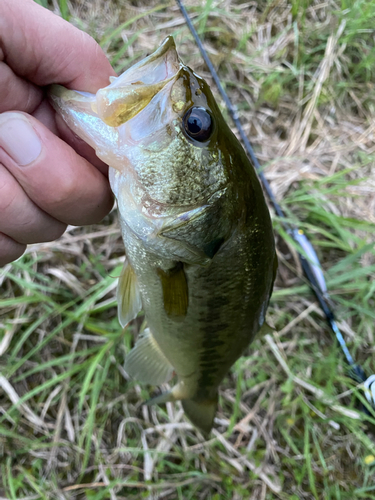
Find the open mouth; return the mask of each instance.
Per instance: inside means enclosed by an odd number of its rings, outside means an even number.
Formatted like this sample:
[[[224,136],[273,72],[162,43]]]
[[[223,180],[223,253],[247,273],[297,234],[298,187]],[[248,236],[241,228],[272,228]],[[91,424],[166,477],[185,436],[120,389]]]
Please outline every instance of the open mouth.
[[[176,116],[171,96],[172,92],[184,66],[179,59],[173,38],[169,35],[156,51],[130,68],[117,78],[113,78],[108,86],[101,89],[95,94],[67,89],[59,85],[52,85],[48,91],[53,106],[61,114],[68,125],[74,132],[95,149],[98,156],[113,167],[121,171],[124,167],[124,159],[129,157],[132,147],[142,145],[145,151],[150,143],[153,148],[163,148],[171,140],[170,125]]]
[[[126,71],[119,77],[114,79],[110,85],[98,91],[96,95],[96,102],[91,104],[93,109],[106,124],[113,127],[117,127],[131,119],[147,106],[154,96],[159,92],[170,82],[175,79],[181,66],[176,49],[173,37],[168,36],[156,51],[133,66]]]
[[[111,77],[111,83],[106,87],[98,90],[97,94],[91,94],[86,92],[69,90],[59,85],[50,85],[50,96],[54,105],[64,113],[67,106],[79,112],[98,117],[107,125],[111,127],[118,127],[128,121],[135,116],[147,106],[153,98],[157,94],[170,82],[178,77],[179,70],[183,66],[179,59],[173,37],[169,35],[156,51],[134,65],[118,77]]]

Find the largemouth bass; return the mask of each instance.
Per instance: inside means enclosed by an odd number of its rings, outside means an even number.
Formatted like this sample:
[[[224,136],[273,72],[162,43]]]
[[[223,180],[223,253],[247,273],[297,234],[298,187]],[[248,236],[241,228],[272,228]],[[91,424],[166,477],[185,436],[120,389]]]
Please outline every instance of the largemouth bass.
[[[110,165],[110,183],[117,200],[126,255],[126,260],[118,287],[119,321],[125,327],[143,307],[148,326],[126,358],[125,369],[135,380],[154,385],[164,383],[175,373],[178,381],[170,391],[155,398],[154,403],[181,400],[186,415],[206,435],[211,431],[217,407],[218,386],[233,364],[241,355],[263,325],[277,266],[271,221],[262,190],[254,169],[241,146],[224,119],[207,84],[179,59],[173,38],[168,36],[158,50],[129,69],[94,95],[54,86],[51,91],[54,106],[72,130],[93,147],[100,158]]]

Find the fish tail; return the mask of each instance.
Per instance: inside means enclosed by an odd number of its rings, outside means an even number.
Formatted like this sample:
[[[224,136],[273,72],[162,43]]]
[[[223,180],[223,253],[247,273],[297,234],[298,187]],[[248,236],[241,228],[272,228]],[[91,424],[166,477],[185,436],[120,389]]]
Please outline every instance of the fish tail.
[[[215,415],[217,410],[218,396],[217,392],[211,397],[195,399],[191,398],[192,394],[184,383],[185,382],[181,381],[169,391],[160,394],[145,403],[148,405],[158,404],[180,400],[186,415],[195,426],[200,429],[207,439],[212,428]]]
[[[215,415],[216,414],[218,397],[216,392],[215,398],[211,399],[200,400],[188,399],[182,400],[182,405],[186,415],[196,427],[200,429],[207,439],[212,428]]]

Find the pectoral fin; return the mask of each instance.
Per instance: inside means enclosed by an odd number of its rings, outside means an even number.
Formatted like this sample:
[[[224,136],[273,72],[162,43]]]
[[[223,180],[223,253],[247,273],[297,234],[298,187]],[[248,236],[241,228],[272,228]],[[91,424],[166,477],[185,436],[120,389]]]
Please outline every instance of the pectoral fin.
[[[154,385],[158,385],[167,382],[172,374],[173,370],[172,366],[164,355],[149,329],[146,329],[142,335],[138,339],[134,347],[126,357],[125,362],[125,371],[133,378],[138,381]]]
[[[120,277],[117,289],[118,315],[119,321],[122,327],[125,327],[131,320],[135,318],[142,307],[141,297],[139,288],[138,281],[133,269],[128,261],[126,260]]]
[[[161,280],[163,294],[164,308],[168,316],[173,317],[182,317],[186,315],[188,307],[188,288],[186,276],[184,270],[183,264],[179,261],[175,267],[166,272],[159,268],[157,272]]]

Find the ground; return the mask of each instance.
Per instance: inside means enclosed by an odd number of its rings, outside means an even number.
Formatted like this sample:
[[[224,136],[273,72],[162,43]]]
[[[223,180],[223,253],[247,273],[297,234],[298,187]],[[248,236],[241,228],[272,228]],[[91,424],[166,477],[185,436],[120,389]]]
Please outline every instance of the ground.
[[[130,381],[123,368],[124,359],[142,322],[141,316],[123,332],[117,321],[115,289],[124,256],[116,209],[100,225],[70,229],[56,242],[30,246],[22,259],[0,270],[0,497],[31,499],[220,499],[330,499],[334,500],[375,499],[375,415],[362,413],[358,401],[365,402],[361,389],[347,376],[345,361],[301,272],[295,245],[284,233],[278,217],[273,217],[280,266],[267,318],[276,331],[254,342],[221,385],[219,409],[212,437],[206,442],[184,417],[180,404],[152,407],[142,405],[156,389]],[[373,0],[278,0],[241,3],[235,0],[188,0],[186,6],[233,102],[277,199],[291,221],[307,232],[323,264],[335,314],[352,354],[368,374],[374,373],[375,173],[373,165],[375,148],[375,56],[373,23],[375,8]],[[155,49],[166,35],[174,34],[181,58],[208,81],[212,81],[180,13],[173,1],[39,1],[90,34],[101,44],[118,73]]]

